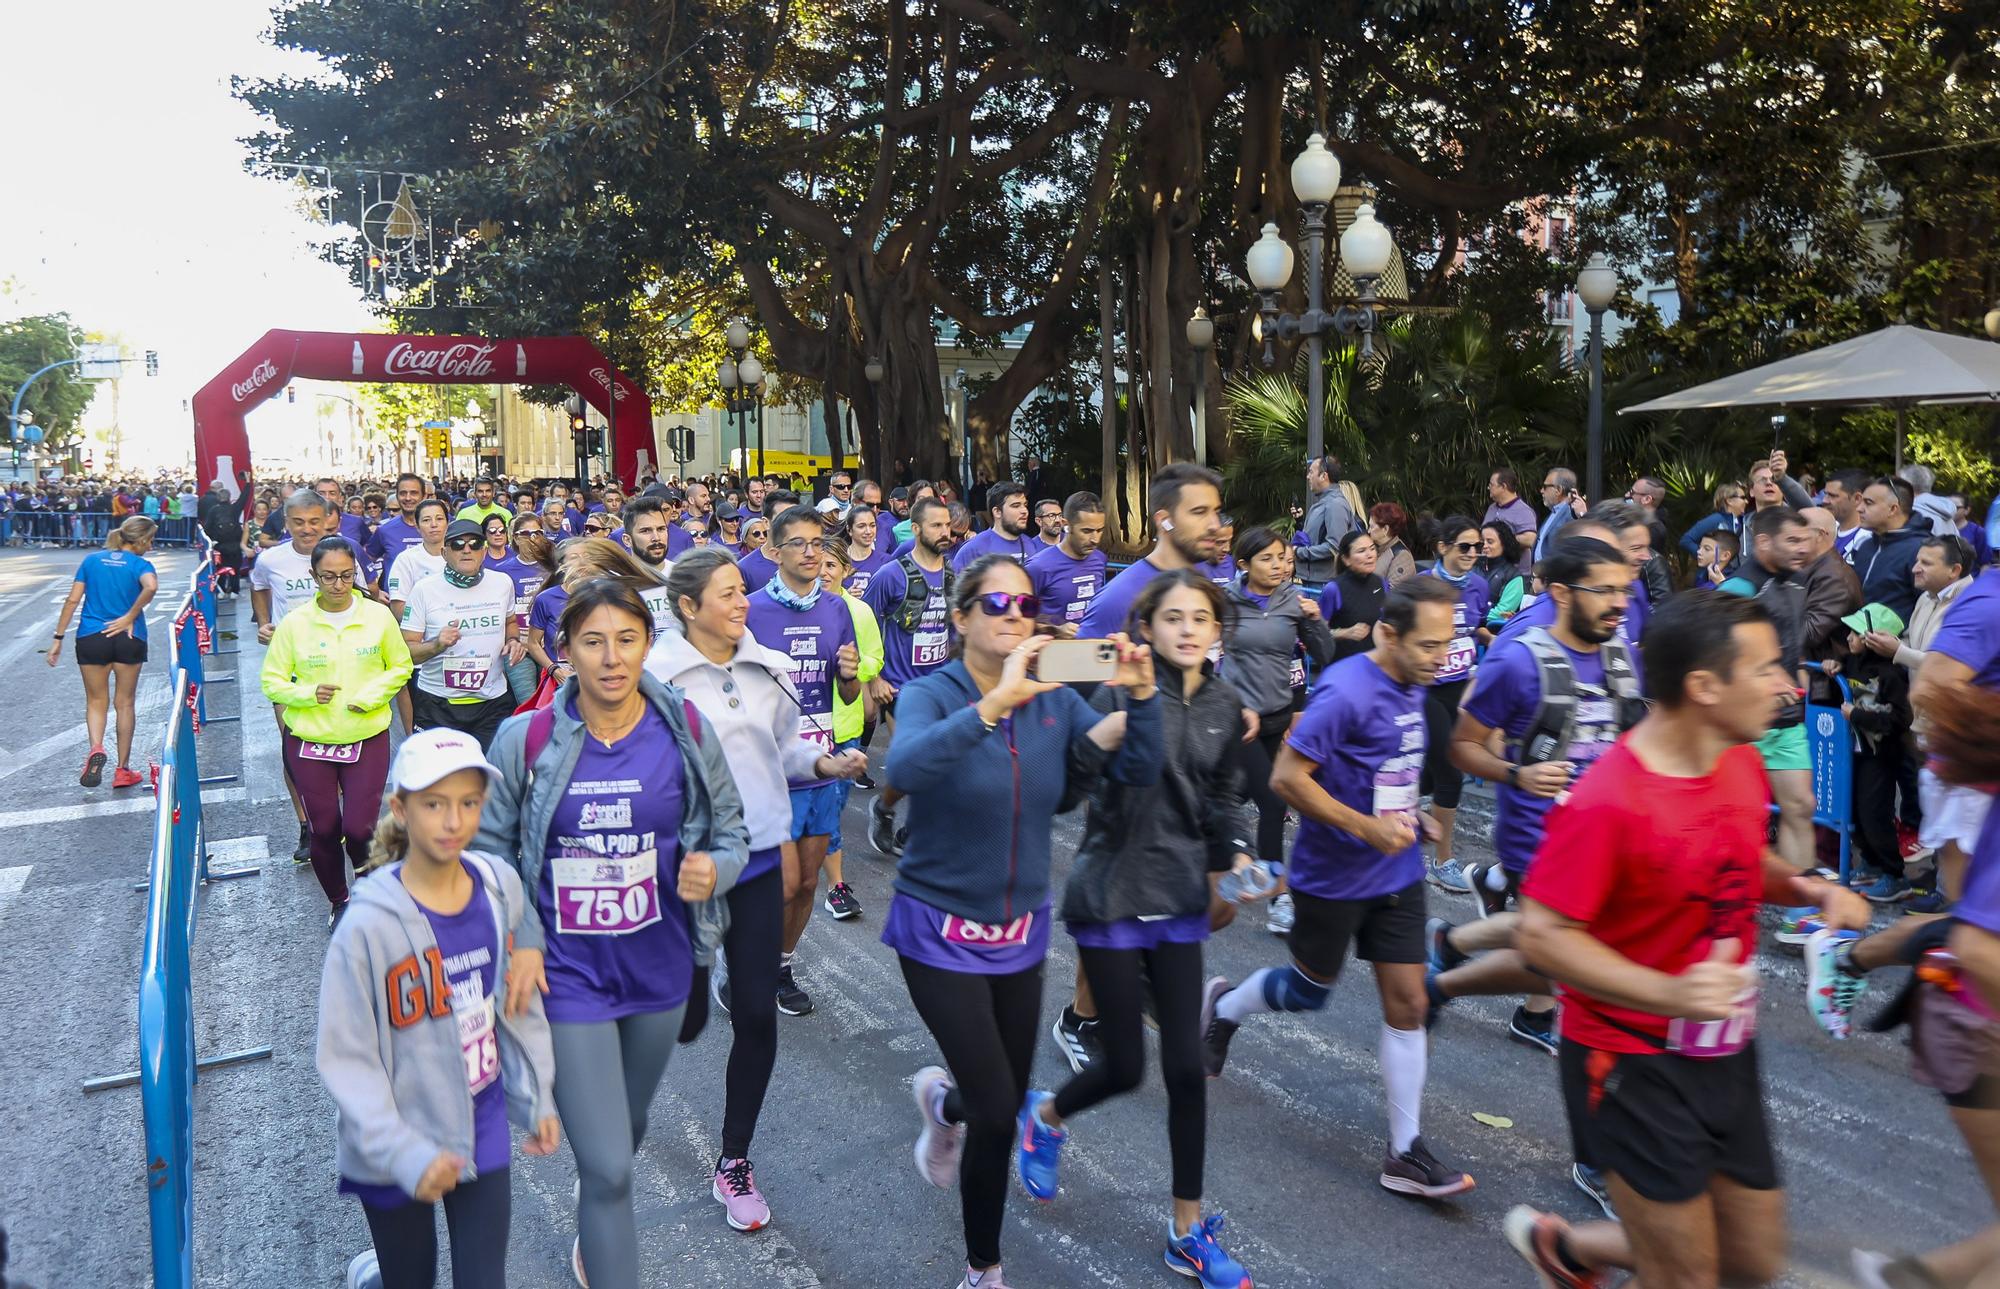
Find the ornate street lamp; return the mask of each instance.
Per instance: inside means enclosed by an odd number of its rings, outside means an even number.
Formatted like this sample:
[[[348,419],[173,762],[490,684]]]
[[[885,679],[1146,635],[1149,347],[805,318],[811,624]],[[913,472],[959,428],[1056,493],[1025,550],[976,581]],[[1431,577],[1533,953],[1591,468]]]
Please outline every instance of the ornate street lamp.
[[[1590,317],[1590,373],[1587,433],[1586,496],[1594,502],[1603,497],[1603,316],[1616,297],[1618,283],[1616,272],[1602,252],[1593,253],[1578,277],[1575,290]]]
[[[1200,464],[1207,465],[1207,451],[1205,427],[1206,382],[1206,370],[1207,355],[1214,342],[1214,324],[1202,307],[1198,306],[1186,325],[1186,338],[1196,357],[1196,376],[1195,380],[1193,445],[1195,461]]]

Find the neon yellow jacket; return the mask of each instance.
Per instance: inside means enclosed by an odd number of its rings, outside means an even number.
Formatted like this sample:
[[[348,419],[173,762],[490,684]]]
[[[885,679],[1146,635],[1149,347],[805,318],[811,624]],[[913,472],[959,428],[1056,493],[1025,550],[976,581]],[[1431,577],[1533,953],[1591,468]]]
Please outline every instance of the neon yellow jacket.
[[[321,608],[316,594],[280,620],[269,644],[261,673],[261,688],[268,699],[282,706],[286,728],[303,741],[337,744],[357,743],[387,730],[391,717],[391,700],[410,678],[414,667],[409,648],[388,607],[357,594],[358,613],[337,627]],[[315,692],[323,683],[340,687],[332,702],[319,704]],[[359,712],[349,710],[350,704],[364,708]]]
[[[857,677],[864,686],[881,673],[885,661],[884,646],[880,630],[872,609],[858,597],[850,594],[840,594],[853,619],[859,663]],[[834,708],[833,731],[837,744],[861,738],[865,726],[865,699],[860,695],[851,703],[842,702],[837,685],[833,687]]]

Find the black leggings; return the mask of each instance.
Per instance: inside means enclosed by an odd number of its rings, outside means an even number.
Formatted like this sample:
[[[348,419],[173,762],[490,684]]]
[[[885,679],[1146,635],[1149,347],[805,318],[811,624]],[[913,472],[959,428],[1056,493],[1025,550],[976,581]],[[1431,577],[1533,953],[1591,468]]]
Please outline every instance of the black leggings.
[[[722,1156],[746,1159],[775,1064],[777,1041],[777,1008],[775,1000],[784,909],[781,866],[727,892],[730,923],[724,939],[728,967],[733,1040],[727,1062]]]
[[[1029,1090],[1033,1057],[1040,1026],[1044,965],[1005,975],[980,975],[940,969],[901,955],[900,962],[912,1003],[935,1039],[955,1085],[944,1098],[943,1117],[967,1125],[960,1172],[962,1214],[968,1265],[981,1269],[1000,1263],[999,1245],[1017,1115]]]
[[[1142,975],[1151,979],[1160,1031],[1161,1068],[1168,1099],[1168,1133],[1172,1166],[1172,1195],[1175,1200],[1198,1201],[1202,1195],[1205,1136],[1205,1079],[1199,1029],[1203,982],[1203,955],[1200,943],[1167,943],[1150,950],[1078,948],[1078,956],[1096,1001],[1103,1055],[1055,1093],[1055,1110],[1064,1120],[1113,1096],[1134,1090],[1142,1083],[1146,1050],[1142,1024]]]
[[[442,1198],[450,1244],[454,1289],[503,1289],[511,1205],[509,1171],[504,1168],[458,1184]],[[414,1202],[384,1209],[364,1203],[363,1208],[380,1268],[382,1289],[434,1289],[437,1267],[436,1205]]]
[[[1258,737],[1250,743],[1237,742],[1237,751],[1244,795],[1256,804],[1259,814],[1257,839],[1258,855],[1268,864],[1281,865],[1284,857],[1284,827],[1287,807],[1272,789],[1270,781],[1275,762],[1294,715],[1293,710],[1287,709],[1260,716]]]
[[[1426,697],[1427,749],[1420,791],[1431,793],[1436,808],[1456,809],[1460,803],[1464,776],[1450,761],[1449,748],[1460,705],[1471,677],[1431,686]]]

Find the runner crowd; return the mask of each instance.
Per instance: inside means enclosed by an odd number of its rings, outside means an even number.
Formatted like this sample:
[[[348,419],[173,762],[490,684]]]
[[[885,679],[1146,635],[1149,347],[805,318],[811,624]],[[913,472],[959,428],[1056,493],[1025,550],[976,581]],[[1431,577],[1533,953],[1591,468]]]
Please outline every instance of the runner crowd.
[[[812,965],[797,953],[815,908],[843,922],[864,913],[843,872],[842,813],[855,787],[870,791],[865,845],[897,863],[881,931],[943,1061],[913,1072],[914,1163],[925,1182],[960,1192],[968,1289],[1003,1287],[1001,1237],[1010,1170],[1036,1200],[1058,1198],[1062,1148],[1095,1106],[1141,1084],[1148,1023],[1158,1029],[1171,1173],[1164,1264],[1208,1287],[1251,1285],[1203,1188],[1206,1081],[1226,1076],[1233,1035],[1264,1013],[1323,1009],[1349,955],[1370,963],[1380,1001],[1385,1189],[1439,1200],[1475,1187],[1421,1132],[1427,1065],[1455,997],[1519,996],[1510,1035],[1554,1060],[1573,1129],[1573,1177],[1607,1219],[1579,1226],[1523,1206],[1507,1214],[1505,1237],[1546,1286],[1596,1286],[1622,1268],[1646,1286],[1767,1283],[1785,1264],[1784,1202],[1757,1071],[1759,908],[1807,955],[1809,1008],[1837,1040],[1875,967],[1918,968],[1876,1026],[1912,1025],[1915,1078],[1941,1092],[1990,1190],[2000,1196],[2000,823],[2000,582],[1983,529],[1917,465],[1888,478],[1838,470],[1810,492],[1774,453],[1683,535],[1664,530],[1660,481],[1638,478],[1621,500],[1584,499],[1570,470],[1547,471],[1534,506],[1513,471],[1494,472],[1485,507],[1415,520],[1393,501],[1367,505],[1330,457],[1309,463],[1297,531],[1234,522],[1215,473],[1179,463],[1150,481],[1151,550],[1113,575],[1099,497],[993,484],[975,515],[937,484],[893,488],[836,471],[819,501],[796,480],[649,480],[643,489],[316,480],[258,494],[249,513],[213,491],[196,506],[229,596],[247,592],[300,829],[297,848],[329,902],[317,1064],[338,1109],[338,1188],[359,1198],[374,1240],[351,1283],[433,1284],[442,1204],[456,1285],[503,1284],[512,1148],[546,1156],[566,1135],[577,1163],[575,1278],[608,1289],[645,1281],[633,1217],[632,1165],[674,1048],[726,1019],[730,1054],[713,1196],[730,1227],[756,1232],[773,1219],[750,1159],[784,1015],[810,1014]],[[71,593],[94,725],[85,785],[99,781],[108,671],[121,681],[118,775],[129,774],[129,686],[142,662],[154,519],[122,517]],[[2000,1225],[1920,1256],[1855,1251],[1856,1274],[1870,1287],[2000,1283]],[[1807,707],[1840,710],[1852,732],[1854,862],[1843,881],[1841,838],[1816,824]],[[1240,981],[1205,977],[1201,944],[1258,901],[1286,949]],[[1075,940],[1079,966],[1049,1029],[1074,1075],[1058,1089],[1031,1086],[1052,921]],[[1493,863],[1456,860],[1457,808],[1468,776],[1494,785]],[[1060,890],[1050,877],[1053,817],[1082,808],[1083,836]],[[1427,887],[1475,896],[1484,916],[1457,925],[1428,913]],[[1870,902],[1912,912],[1870,937]]]

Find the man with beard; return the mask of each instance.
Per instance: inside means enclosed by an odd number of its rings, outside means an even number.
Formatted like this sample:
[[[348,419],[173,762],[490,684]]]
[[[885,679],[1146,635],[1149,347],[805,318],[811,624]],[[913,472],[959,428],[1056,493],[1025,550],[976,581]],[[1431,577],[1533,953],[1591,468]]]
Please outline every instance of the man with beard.
[[[1076,631],[1080,638],[1103,638],[1126,629],[1130,609],[1147,583],[1162,573],[1196,566],[1221,556],[1222,515],[1221,478],[1216,472],[1190,462],[1170,463],[1154,476],[1149,489],[1149,506],[1158,537],[1154,548],[1111,580],[1093,599]]]
[[[1029,575],[1042,604],[1042,621],[1056,624],[1059,633],[1073,636],[1104,583],[1106,557],[1099,547],[1106,527],[1104,504],[1091,492],[1072,493],[1057,517],[1067,521],[1057,529],[1063,534],[1058,543],[1039,552],[1028,564]]]
[[[1557,612],[1550,624],[1511,635],[1490,649],[1454,729],[1450,756],[1460,771],[1497,784],[1493,842],[1497,863],[1469,867],[1467,876],[1483,906],[1483,918],[1455,926],[1436,918],[1427,925],[1427,990],[1434,1018],[1453,997],[1527,994],[1509,1022],[1510,1038],[1553,1055],[1557,1050],[1553,996],[1515,950],[1520,886],[1541,843],[1548,811],[1601,754],[1644,715],[1637,653],[1619,633],[1634,589],[1629,561],[1621,551],[1592,535],[1566,529],[1539,568]],[[1577,1160],[1572,1176],[1584,1192],[1603,1204],[1603,1185],[1587,1160]],[[1497,731],[1506,755],[1491,750]]]
[[[416,474],[405,473],[398,476],[394,492],[396,512],[379,525],[363,547],[378,584],[394,564],[397,557],[410,547],[422,544],[423,539],[416,522],[416,508],[425,498],[424,480]]]
[[[1815,544],[1809,524],[1794,509],[1781,505],[1757,510],[1746,527],[1751,549],[1736,573],[1718,589],[1723,592],[1763,601],[1778,632],[1783,665],[1799,689],[1792,701],[1782,704],[1758,746],[1779,812],[1778,853],[1801,872],[1814,867],[1812,762],[1804,724],[1803,650],[1806,626],[1806,586],[1799,574],[1810,558]]]
[[[665,504],[656,497],[640,497],[627,507],[625,535],[627,545],[640,562],[656,580],[656,584],[641,589],[640,593],[652,613],[656,633],[679,629],[665,584],[671,565],[669,551],[671,535],[675,530]]]
[[[883,672],[868,685],[884,720],[892,727],[897,693],[904,686],[944,665],[951,657],[951,602],[955,576],[946,563],[945,551],[950,532],[949,508],[931,496],[912,507],[913,548],[877,570],[861,599],[876,615],[882,631],[884,659]],[[901,794],[886,784],[870,808],[869,839],[878,852],[891,857],[901,854],[900,839],[893,812]]]
[[[693,481],[685,487],[685,510],[683,522],[688,519],[698,520],[712,537],[717,527],[711,490],[705,482]]]
[[[1051,498],[1045,498],[1034,503],[1034,519],[1037,529],[1036,539],[1041,548],[1052,548],[1060,545],[1065,535],[1064,505]]]
[[[955,550],[952,559],[954,570],[961,570],[973,560],[987,554],[1001,554],[1025,564],[1037,551],[1037,542],[1027,532],[1029,524],[1029,504],[1025,488],[1017,482],[1005,481],[992,485],[986,493],[992,525],[986,530],[970,537]]]

